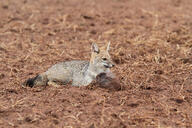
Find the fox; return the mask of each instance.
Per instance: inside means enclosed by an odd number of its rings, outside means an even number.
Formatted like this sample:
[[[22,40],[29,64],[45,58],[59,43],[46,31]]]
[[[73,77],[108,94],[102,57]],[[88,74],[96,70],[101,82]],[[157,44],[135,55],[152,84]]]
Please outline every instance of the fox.
[[[114,67],[114,64],[109,53],[110,46],[110,42],[105,45],[104,46],[99,48],[97,44],[96,43],[92,43],[91,48],[91,56],[89,61],[87,60],[74,60],[61,62],[56,64],[52,66],[46,71],[36,76],[25,81],[22,85],[31,87],[38,86],[44,86],[49,85],[58,87],[60,83],[61,84],[64,85],[71,83],[73,87],[74,86],[85,86],[89,85],[92,81],[96,80],[96,78],[99,74],[103,73],[110,74],[111,72],[110,68]]]

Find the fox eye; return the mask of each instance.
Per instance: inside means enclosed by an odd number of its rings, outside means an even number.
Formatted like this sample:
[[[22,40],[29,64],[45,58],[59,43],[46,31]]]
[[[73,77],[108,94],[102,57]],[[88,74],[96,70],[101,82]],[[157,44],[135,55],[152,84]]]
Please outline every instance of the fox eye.
[[[102,60],[106,61],[108,59],[106,58],[102,58]]]

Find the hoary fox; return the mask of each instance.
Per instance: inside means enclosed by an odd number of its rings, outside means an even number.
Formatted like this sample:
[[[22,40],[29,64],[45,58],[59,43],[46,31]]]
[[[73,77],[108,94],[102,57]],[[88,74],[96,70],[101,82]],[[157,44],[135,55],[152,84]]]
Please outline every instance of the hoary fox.
[[[93,43],[91,47],[92,51],[90,61],[77,60],[67,61],[56,64],[51,67],[45,72],[33,78],[31,78],[24,82],[23,86],[27,86],[34,87],[32,86],[51,85],[56,86],[59,84],[57,83],[66,84],[71,82],[73,86],[85,86],[89,85],[92,81],[96,79],[96,76],[100,74],[101,73],[110,73],[110,67],[111,69],[114,65],[109,54],[110,42],[108,44],[100,48],[98,46],[96,43]]]

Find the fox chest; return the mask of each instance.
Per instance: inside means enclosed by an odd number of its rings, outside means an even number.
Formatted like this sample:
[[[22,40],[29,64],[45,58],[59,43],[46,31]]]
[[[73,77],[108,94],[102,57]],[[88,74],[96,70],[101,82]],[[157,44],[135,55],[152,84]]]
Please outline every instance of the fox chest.
[[[81,75],[74,75],[73,78],[72,85],[75,86],[86,86],[90,84],[94,79],[95,78],[85,75],[87,76]]]

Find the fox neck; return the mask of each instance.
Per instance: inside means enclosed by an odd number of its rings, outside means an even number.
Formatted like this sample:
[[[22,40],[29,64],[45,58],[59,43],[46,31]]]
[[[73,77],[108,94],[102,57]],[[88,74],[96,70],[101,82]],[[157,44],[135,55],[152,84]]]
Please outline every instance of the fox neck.
[[[89,66],[87,71],[87,75],[90,76],[94,79],[97,78],[95,77],[101,73],[105,73],[104,72],[106,73],[111,71],[108,69],[104,69],[100,67],[95,66],[95,64],[89,63]]]
[[[87,69],[85,77],[86,83],[85,85],[89,85],[90,83],[96,79],[97,75],[98,75],[103,72],[107,72],[103,70],[98,67],[97,67],[90,63],[88,69]]]

